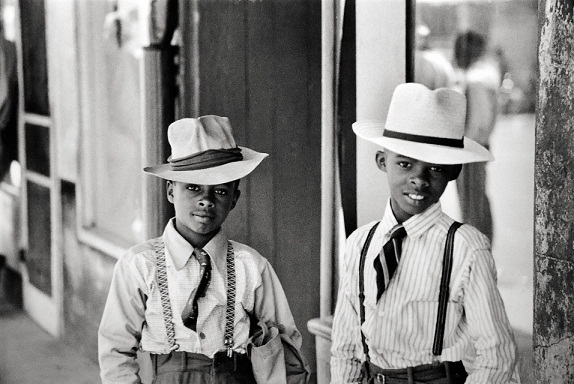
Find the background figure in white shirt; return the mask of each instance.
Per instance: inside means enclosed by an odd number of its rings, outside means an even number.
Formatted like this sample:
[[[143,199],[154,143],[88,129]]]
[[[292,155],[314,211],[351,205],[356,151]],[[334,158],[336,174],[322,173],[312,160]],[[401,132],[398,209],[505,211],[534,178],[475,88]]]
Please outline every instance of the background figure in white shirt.
[[[415,71],[414,76],[414,82],[422,84],[432,90],[444,87],[451,87],[455,79],[454,69],[451,63],[444,53],[435,48],[431,47],[428,42],[429,36],[431,32],[429,28],[423,24],[419,24],[416,29],[416,38],[415,61],[414,67]]]
[[[490,137],[495,126],[498,109],[498,98],[501,80],[500,68],[494,57],[488,53],[486,38],[473,30],[458,34],[454,46],[454,59],[456,66],[457,79],[456,88],[465,94],[467,99],[467,113],[465,135],[489,149]],[[493,238],[493,223],[490,202],[486,192],[487,168],[485,163],[464,164],[461,174],[456,182],[459,197],[462,220],[475,226],[488,237],[492,244]]]

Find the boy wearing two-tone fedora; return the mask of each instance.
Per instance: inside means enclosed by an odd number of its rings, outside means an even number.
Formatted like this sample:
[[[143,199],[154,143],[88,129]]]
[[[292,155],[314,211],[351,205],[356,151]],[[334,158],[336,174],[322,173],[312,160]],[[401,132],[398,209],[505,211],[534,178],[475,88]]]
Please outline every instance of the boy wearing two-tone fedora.
[[[359,228],[349,236],[340,268],[341,273],[338,300],[333,321],[331,369],[331,383],[505,383],[519,380],[516,370],[516,347],[502,299],[496,285],[496,270],[487,237],[470,225],[461,225],[442,212],[439,200],[449,182],[457,178],[462,164],[493,160],[492,155],[482,146],[463,136],[466,110],[465,97],[458,92],[444,88],[432,91],[419,83],[400,84],[394,91],[386,121],[364,121],[353,124],[355,134],[382,147],[375,155],[377,166],[386,173],[390,194],[382,219]],[[472,367],[468,357],[473,349]]]
[[[268,324],[277,324],[297,349],[301,348],[301,336],[297,329],[283,289],[271,265],[256,251],[248,246],[228,239],[222,225],[240,197],[239,180],[253,171],[267,155],[235,144],[229,119],[211,115],[197,118],[177,120],[168,127],[168,138],[172,152],[166,164],[145,168],[145,172],[167,180],[167,198],[175,207],[175,216],[167,224],[162,236],[134,246],[117,262],[99,330],[99,358],[102,383],[139,383],[139,365],[135,355],[139,349],[150,353],[155,383],[255,383],[251,363],[246,353],[250,329],[250,315]]]

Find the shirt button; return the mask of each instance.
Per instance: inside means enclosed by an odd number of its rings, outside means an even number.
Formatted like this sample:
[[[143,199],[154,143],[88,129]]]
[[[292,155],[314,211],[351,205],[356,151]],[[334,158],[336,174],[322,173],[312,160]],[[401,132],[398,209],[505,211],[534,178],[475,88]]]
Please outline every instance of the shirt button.
[[[202,331],[201,333],[200,331],[199,336],[201,339],[205,339],[206,336],[205,335]]]

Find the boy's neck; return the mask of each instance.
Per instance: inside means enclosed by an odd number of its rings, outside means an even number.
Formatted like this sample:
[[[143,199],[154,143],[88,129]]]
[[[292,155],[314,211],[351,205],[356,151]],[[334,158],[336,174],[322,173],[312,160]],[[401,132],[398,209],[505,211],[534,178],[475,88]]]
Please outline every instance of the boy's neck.
[[[438,203],[435,203],[428,207],[423,211],[419,213],[400,218],[396,215],[393,205],[396,204],[391,198],[390,203],[390,205],[391,211],[398,224],[403,224],[410,219],[415,216],[424,214],[424,213],[429,211],[432,207],[433,207]]]
[[[206,234],[202,234],[193,232],[183,233],[179,230],[177,226],[177,221],[174,226],[177,232],[194,248],[203,248],[218,234],[221,229],[221,226],[215,230],[211,232]]]
[[[406,220],[402,220],[396,215],[395,210],[393,206],[395,204],[391,198],[390,203],[390,205],[391,211],[398,224],[403,224],[404,221],[406,221]]]

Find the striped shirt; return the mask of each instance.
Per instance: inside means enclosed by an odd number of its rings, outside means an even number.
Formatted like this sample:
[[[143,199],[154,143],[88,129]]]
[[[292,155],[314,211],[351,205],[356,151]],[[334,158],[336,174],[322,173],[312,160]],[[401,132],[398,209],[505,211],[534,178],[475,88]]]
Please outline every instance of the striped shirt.
[[[362,328],[366,338],[372,363],[388,370],[433,363],[432,349],[438,306],[439,287],[442,270],[442,263],[447,231],[453,220],[443,213],[439,202],[404,222],[407,236],[403,241],[401,258],[397,269],[380,300],[376,302],[376,272],[373,266],[374,259],[380,255],[383,245],[389,238],[389,232],[397,223],[388,202],[382,221],[375,232],[366,257],[364,274],[365,284],[365,321]],[[515,380],[519,380],[515,371],[516,347],[502,300],[496,285],[496,271],[488,239],[471,225],[464,225],[456,232],[453,255],[453,264],[442,355],[438,358],[442,361],[457,361],[463,359],[473,347],[476,355],[466,383],[508,383],[513,375]],[[332,339],[331,375],[332,383],[360,382],[360,367],[365,358],[361,341],[358,290],[358,267],[361,250],[373,222],[358,229],[348,237],[344,258],[340,263],[340,284],[337,305],[334,316]]]
[[[165,354],[170,352],[156,275],[156,260],[153,239],[130,249],[116,264],[108,297],[99,329],[99,357],[102,383],[139,383],[136,353],[137,349],[157,354]],[[226,259],[228,239],[221,230],[203,249],[210,255],[212,267],[210,283],[205,295],[198,302],[197,332],[183,326],[181,313],[190,294],[198,286],[200,278],[200,266],[196,258],[191,256],[194,248],[176,231],[172,219],[166,227],[162,237],[165,244],[168,285],[174,325],[177,350],[203,354],[211,357],[217,352],[225,349],[224,342],[226,303]],[[269,262],[253,249],[241,243],[232,242],[235,257],[236,287],[234,350],[244,354],[250,326],[248,313],[254,313],[258,319],[284,325],[297,348],[301,348],[301,337],[296,327],[282,286]]]

